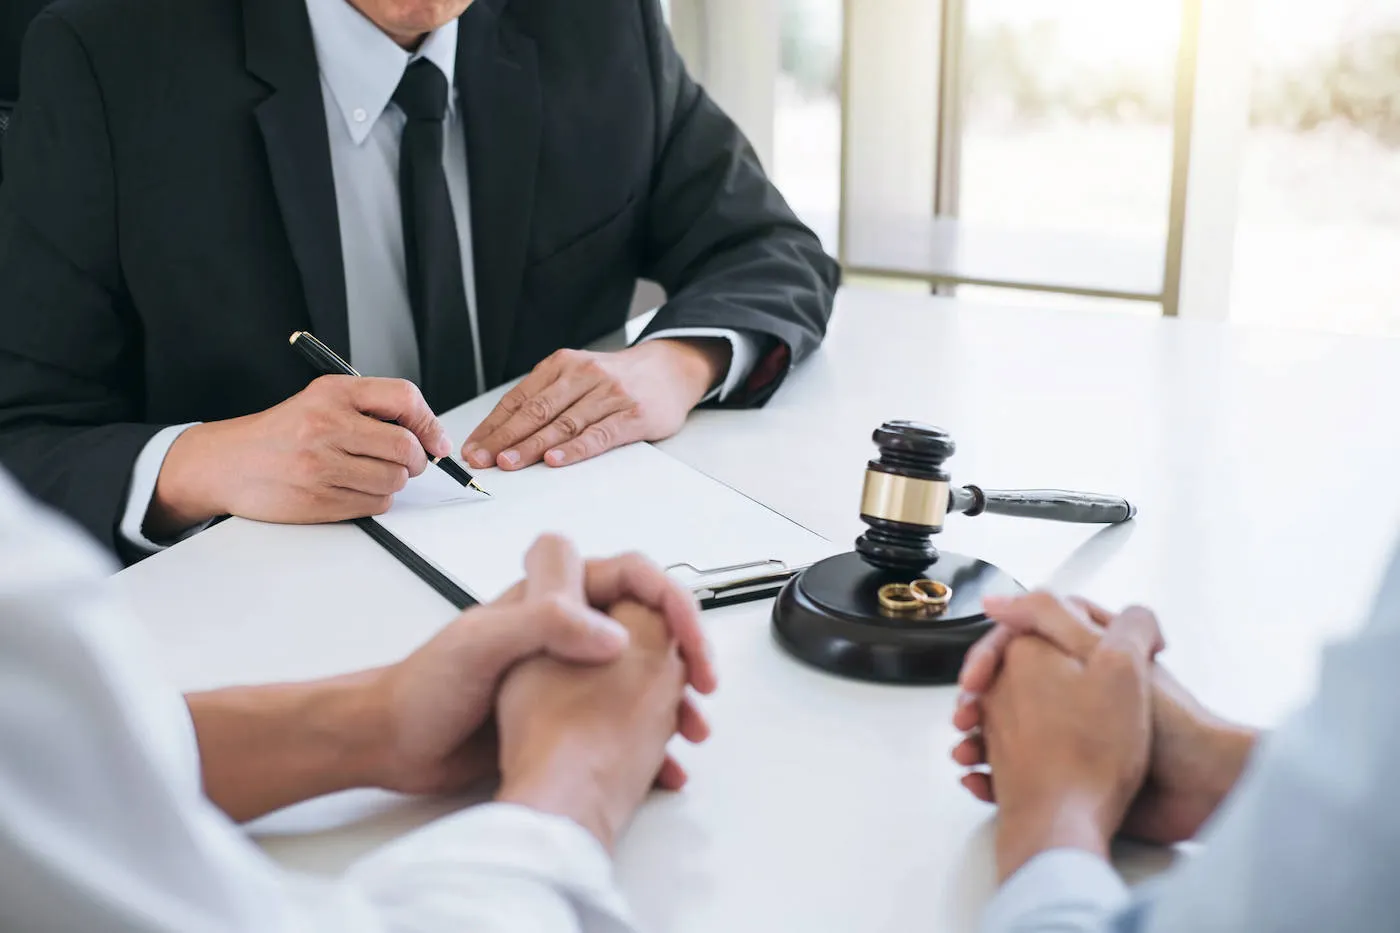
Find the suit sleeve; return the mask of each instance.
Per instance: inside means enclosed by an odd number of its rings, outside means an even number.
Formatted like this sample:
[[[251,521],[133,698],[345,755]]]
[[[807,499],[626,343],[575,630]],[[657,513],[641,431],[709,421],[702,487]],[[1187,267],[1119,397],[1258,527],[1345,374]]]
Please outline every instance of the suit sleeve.
[[[658,154],[650,189],[643,274],[663,286],[669,297],[645,332],[683,328],[728,328],[758,336],[763,353],[748,381],[726,400],[727,407],[762,406],[792,369],[818,347],[826,332],[841,274],[835,261],[825,254],[817,237],[798,220],[764,172],[756,154],[739,129],[686,71],[654,0],[640,0],[657,96]]]
[[[110,550],[118,550],[118,527],[133,466],[145,443],[164,426],[144,424],[140,326],[125,290],[118,251],[116,197],[111,150],[100,88],[80,39],[59,15],[45,12],[34,21],[22,50],[21,97],[4,149],[5,180],[0,192],[0,460],[33,494],[76,519]]]

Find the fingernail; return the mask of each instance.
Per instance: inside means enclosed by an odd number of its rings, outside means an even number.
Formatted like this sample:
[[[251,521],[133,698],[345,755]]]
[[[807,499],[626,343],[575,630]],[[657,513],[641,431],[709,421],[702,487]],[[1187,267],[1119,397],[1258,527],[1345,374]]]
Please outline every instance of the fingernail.
[[[562,464],[565,458],[564,451],[556,449],[548,452],[545,458],[548,463],[555,466]]]
[[[590,624],[596,632],[607,639],[619,645],[625,644],[629,637],[627,629],[615,620],[605,614],[593,612],[589,614]]]
[[[961,709],[973,705],[977,699],[975,695],[966,691],[962,691],[957,698],[957,708]]]
[[[480,468],[485,468],[490,466],[490,458],[486,451],[479,447],[471,444],[466,450],[465,456],[469,463],[475,467]]]
[[[501,459],[511,466],[517,466],[520,460],[520,454],[515,450],[508,450],[501,455]]]
[[[437,437],[435,455],[444,457],[450,456],[453,448],[453,444],[449,436],[444,432],[440,432]]]

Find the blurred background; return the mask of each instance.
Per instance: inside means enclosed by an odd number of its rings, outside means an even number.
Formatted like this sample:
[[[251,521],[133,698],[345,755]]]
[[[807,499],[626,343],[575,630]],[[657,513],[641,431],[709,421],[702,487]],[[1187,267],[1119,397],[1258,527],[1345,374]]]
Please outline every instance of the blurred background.
[[[679,46],[714,94],[740,118],[788,199],[861,281],[1002,302],[1036,302],[1141,314],[1176,314],[1355,333],[1400,335],[1400,2],[1390,0],[1169,0],[770,0],[676,0],[669,11]]]

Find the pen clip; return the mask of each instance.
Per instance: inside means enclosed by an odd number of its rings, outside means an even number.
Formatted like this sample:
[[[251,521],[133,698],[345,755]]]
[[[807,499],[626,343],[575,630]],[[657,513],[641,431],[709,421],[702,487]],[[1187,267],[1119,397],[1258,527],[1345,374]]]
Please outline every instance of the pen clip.
[[[667,566],[664,570],[668,573],[674,570],[688,570],[697,577],[704,577],[766,567],[776,567],[780,569],[785,569],[787,565],[784,561],[773,559],[768,559],[714,568],[703,569],[689,563],[678,563]]]
[[[695,579],[685,583],[703,604],[742,591],[768,592],[778,588],[805,567],[790,567],[785,561],[770,559],[715,568],[702,569],[688,563],[673,564],[665,568],[668,574],[674,570],[684,569],[693,572]],[[711,583],[704,582],[706,578],[735,573],[742,571],[759,571]]]

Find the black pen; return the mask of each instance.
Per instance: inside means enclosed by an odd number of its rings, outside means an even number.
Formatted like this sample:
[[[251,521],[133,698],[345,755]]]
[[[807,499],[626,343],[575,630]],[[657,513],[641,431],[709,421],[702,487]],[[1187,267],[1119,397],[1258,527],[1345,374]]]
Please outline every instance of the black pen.
[[[309,332],[299,331],[290,335],[289,344],[323,375],[342,375],[358,377],[362,375],[331,349]],[[430,458],[431,463],[437,466],[461,485],[489,495],[461,465],[449,457]]]

